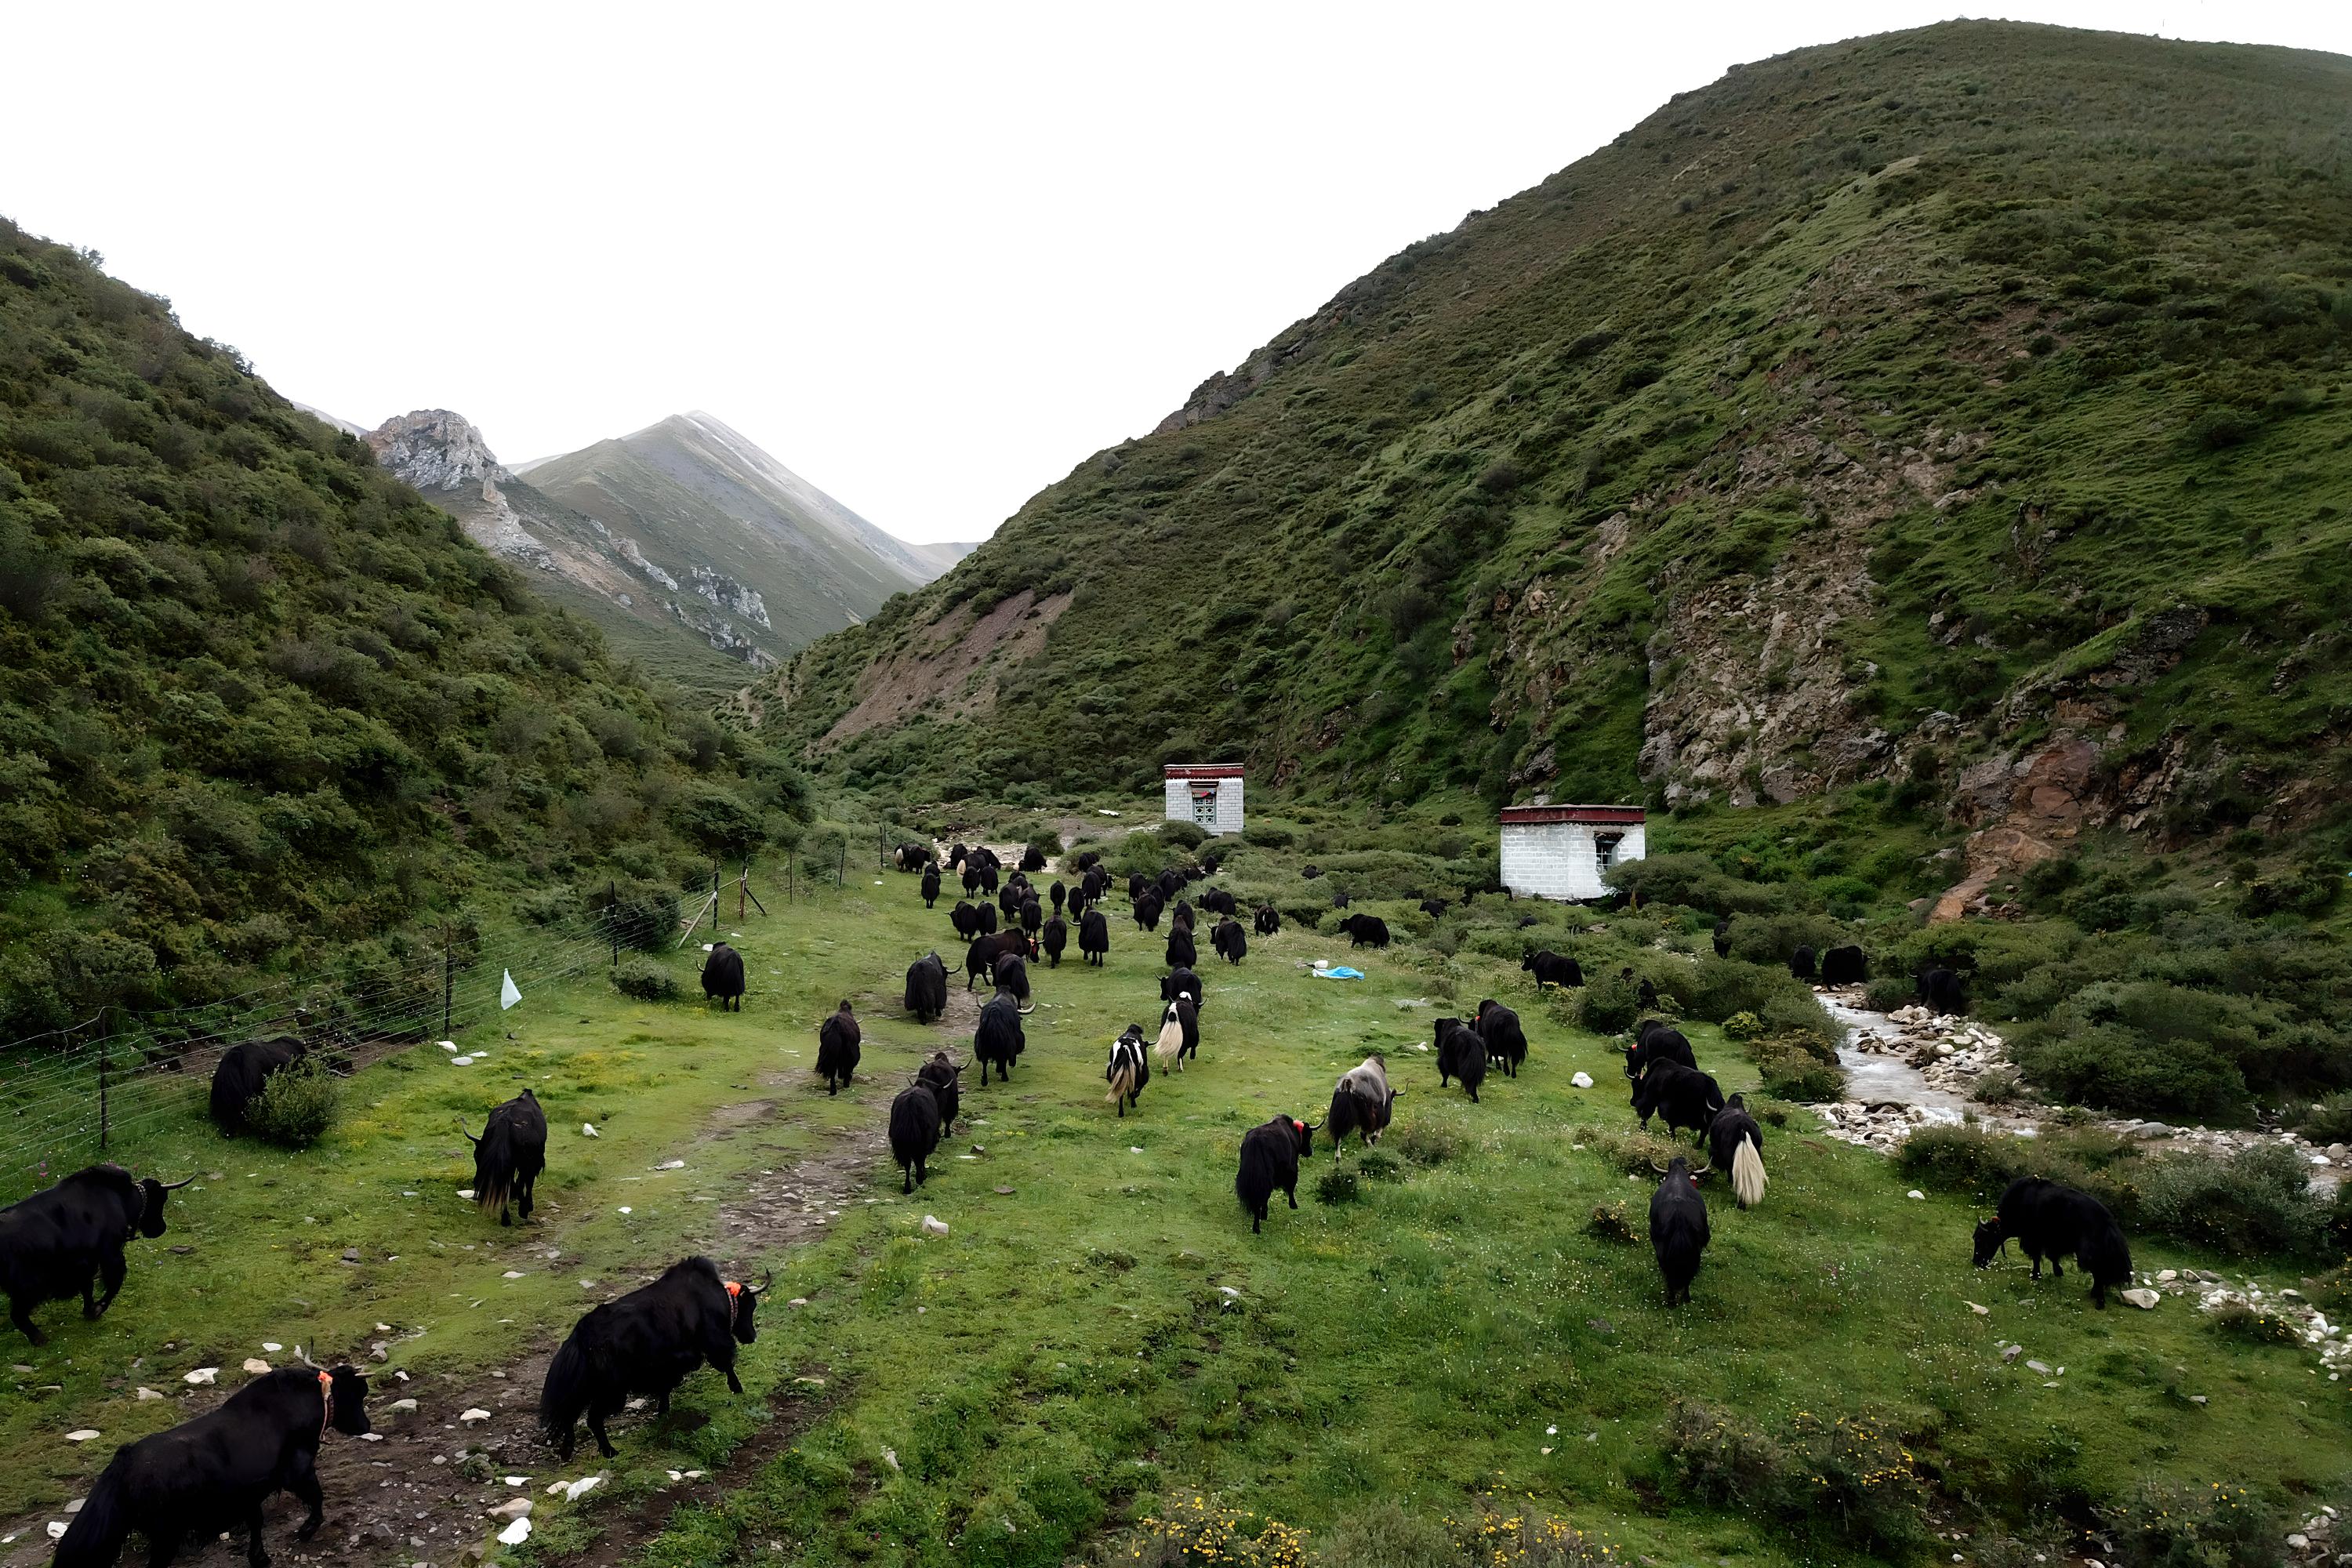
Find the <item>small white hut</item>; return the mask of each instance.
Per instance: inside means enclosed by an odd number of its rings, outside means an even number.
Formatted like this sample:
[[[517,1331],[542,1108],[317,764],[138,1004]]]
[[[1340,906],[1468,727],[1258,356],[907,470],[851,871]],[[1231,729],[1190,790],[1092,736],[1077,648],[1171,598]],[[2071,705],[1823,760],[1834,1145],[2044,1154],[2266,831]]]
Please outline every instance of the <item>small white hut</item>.
[[[1638,806],[1529,805],[1503,807],[1499,815],[1501,879],[1514,894],[1561,900],[1596,900],[1608,894],[1601,877],[1612,865],[1645,857],[1645,811]]]
[[[1164,767],[1165,818],[1192,823],[1212,835],[1236,834],[1244,829],[1244,768],[1239,764],[1169,764]]]

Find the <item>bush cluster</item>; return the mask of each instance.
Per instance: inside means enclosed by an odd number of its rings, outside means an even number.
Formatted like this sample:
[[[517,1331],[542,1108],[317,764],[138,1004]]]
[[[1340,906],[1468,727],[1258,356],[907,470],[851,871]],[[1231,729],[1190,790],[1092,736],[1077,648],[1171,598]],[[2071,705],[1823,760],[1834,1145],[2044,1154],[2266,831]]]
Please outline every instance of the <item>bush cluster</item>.
[[[1773,1430],[1732,1409],[1680,1399],[1669,1410],[1662,1458],[1664,1482],[1671,1489],[1711,1506],[1769,1520],[1790,1535],[1830,1541],[1858,1551],[1909,1560],[1927,1543],[1927,1510],[1933,1499],[1929,1480],[1914,1459],[1901,1428],[1890,1417],[1866,1412],[1824,1418],[1801,1411]]]
[[[338,1081],[324,1062],[307,1057],[270,1074],[246,1110],[247,1124],[257,1136],[289,1148],[306,1148],[324,1135],[335,1122],[338,1108]]]
[[[656,1002],[676,1000],[683,994],[679,982],[668,966],[656,959],[627,955],[609,972],[613,984],[624,994],[638,1000]]]

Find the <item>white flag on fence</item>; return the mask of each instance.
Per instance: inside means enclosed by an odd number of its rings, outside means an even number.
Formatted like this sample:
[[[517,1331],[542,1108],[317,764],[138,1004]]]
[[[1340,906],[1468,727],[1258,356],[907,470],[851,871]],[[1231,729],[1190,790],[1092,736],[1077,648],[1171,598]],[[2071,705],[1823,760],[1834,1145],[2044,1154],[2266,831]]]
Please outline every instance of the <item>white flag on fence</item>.
[[[501,1011],[510,1008],[523,998],[509,971],[503,972],[500,997]]]

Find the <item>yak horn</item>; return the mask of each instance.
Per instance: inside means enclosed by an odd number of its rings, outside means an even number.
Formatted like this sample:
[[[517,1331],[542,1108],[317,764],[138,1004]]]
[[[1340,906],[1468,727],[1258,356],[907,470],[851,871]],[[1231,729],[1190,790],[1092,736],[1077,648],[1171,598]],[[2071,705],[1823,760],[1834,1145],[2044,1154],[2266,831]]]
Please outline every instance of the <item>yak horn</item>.
[[[471,1142],[478,1145],[481,1140],[471,1132],[461,1119],[453,1119],[459,1131]]]
[[[1688,1173],[1694,1181],[1708,1173],[1711,1168],[1710,1164],[1702,1163]]]
[[[1662,1175],[1670,1173],[1667,1167],[1660,1163],[1653,1157],[1649,1162],[1654,1171]]]
[[[189,1177],[176,1183],[159,1184],[164,1191],[179,1190],[187,1186],[196,1179],[195,1173],[192,1173]]]

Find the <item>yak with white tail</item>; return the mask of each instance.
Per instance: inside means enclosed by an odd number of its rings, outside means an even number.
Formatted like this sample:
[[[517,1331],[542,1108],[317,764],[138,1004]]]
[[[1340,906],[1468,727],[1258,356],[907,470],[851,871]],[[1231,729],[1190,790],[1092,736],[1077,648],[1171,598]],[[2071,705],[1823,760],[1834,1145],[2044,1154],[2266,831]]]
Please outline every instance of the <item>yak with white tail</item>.
[[[1745,1106],[1743,1094],[1733,1093],[1708,1127],[1709,1165],[1727,1171],[1738,1205],[1743,1211],[1760,1202],[1768,1182],[1760,1152],[1761,1129]]]
[[[1336,1155],[1349,1131],[1355,1131],[1365,1146],[1375,1144],[1391,1121],[1394,1101],[1401,1092],[1391,1088],[1386,1078],[1384,1057],[1375,1052],[1338,1079],[1326,1121]]]
[[[1107,1100],[1117,1106],[1121,1118],[1129,1105],[1139,1104],[1139,1094],[1149,1080],[1150,1068],[1142,1027],[1133,1023],[1111,1044],[1105,1078],[1110,1090]]]
[[[1197,1058],[1200,1033],[1197,1009],[1190,993],[1181,993],[1165,1005],[1162,1026],[1153,1050],[1162,1073],[1181,1072],[1185,1057]]]

